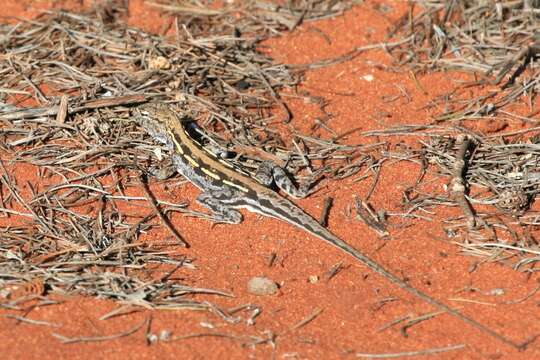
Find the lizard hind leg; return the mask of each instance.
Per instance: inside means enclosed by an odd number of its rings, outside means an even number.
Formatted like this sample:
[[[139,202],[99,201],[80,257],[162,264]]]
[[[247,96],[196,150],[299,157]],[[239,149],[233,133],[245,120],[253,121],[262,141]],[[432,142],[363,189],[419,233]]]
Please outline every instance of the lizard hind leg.
[[[211,211],[211,220],[218,223],[222,223],[237,224],[241,223],[243,219],[242,215],[239,211],[235,210],[221,200],[219,199],[229,194],[224,194],[219,190],[214,190],[212,191],[204,192],[200,194],[197,198],[197,203],[207,208]]]
[[[305,198],[309,193],[309,188],[310,184],[306,183],[300,186],[296,186],[292,181],[284,169],[269,161],[264,161],[259,166],[254,176],[260,183],[268,187],[275,183],[277,187],[289,195],[295,198]]]

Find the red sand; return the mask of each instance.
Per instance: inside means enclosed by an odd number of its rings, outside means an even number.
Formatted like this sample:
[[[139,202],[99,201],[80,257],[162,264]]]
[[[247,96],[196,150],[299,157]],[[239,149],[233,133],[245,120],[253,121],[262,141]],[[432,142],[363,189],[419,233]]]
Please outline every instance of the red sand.
[[[466,348],[439,354],[437,358],[528,359],[540,357],[540,342],[533,342],[522,353],[493,339],[448,315],[443,314],[410,327],[404,336],[399,325],[380,331],[382,327],[403,316],[417,316],[437,310],[406,293],[337,250],[282,222],[244,212],[245,221],[239,226],[219,225],[196,219],[173,216],[173,222],[192,246],[188,253],[196,259],[197,271],[181,270],[180,275],[191,285],[218,289],[234,293],[234,298],[209,298],[222,307],[251,303],[261,306],[263,311],[252,326],[243,323],[230,325],[211,313],[187,311],[146,311],[102,321],[97,318],[118,306],[113,302],[80,297],[65,299],[64,304],[35,309],[28,318],[63,324],[60,329],[19,323],[12,319],[0,318],[0,352],[3,358],[31,359],[82,358],[160,358],[220,359],[227,358],[355,358],[354,353],[397,353],[465,344]],[[440,240],[443,234],[439,224],[416,221],[411,227],[392,231],[391,241],[380,240],[368,227],[346,215],[354,195],[365,194],[371,182],[354,183],[348,179],[298,203],[315,216],[320,213],[324,196],[331,195],[335,200],[328,227],[341,237],[420,289],[517,342],[523,342],[540,333],[538,294],[512,306],[503,303],[524,297],[538,286],[538,276],[528,276],[498,264],[484,263],[471,272],[470,267],[480,259],[459,255],[457,246]],[[339,134],[355,128],[361,130],[378,129],[398,124],[426,122],[436,111],[421,110],[425,102],[453,88],[455,79],[466,78],[452,73],[416,77],[426,93],[419,89],[408,71],[398,74],[383,70],[392,61],[382,50],[365,52],[352,61],[309,72],[299,90],[328,99],[327,111],[335,115],[327,124]],[[393,10],[383,15],[376,10],[377,1],[368,1],[336,19],[304,24],[293,32],[267,42],[267,52],[279,61],[300,64],[338,56],[356,47],[383,41],[386,28],[405,11],[405,3],[387,1]],[[234,340],[220,337],[200,337],[150,345],[145,344],[144,329],[126,338],[98,343],[63,345],[50,334],[54,332],[67,336],[98,336],[116,334],[132,327],[152,315],[152,333],[168,329],[175,336],[197,333],[218,333],[242,336],[251,335],[270,339],[267,343],[245,348]],[[385,168],[371,201],[377,208],[399,211],[401,190],[415,182],[418,168],[406,163]],[[28,17],[37,14],[36,8],[61,7],[79,8],[79,2],[10,0],[4,3],[4,14]],[[284,96],[294,114],[293,126],[307,133],[315,117],[322,115],[317,105],[303,99]],[[135,0],[130,2],[130,24],[159,32],[168,19]],[[246,283],[252,276],[267,276],[282,284],[278,296],[256,297],[246,293]],[[174,196],[157,186],[152,188],[159,198],[192,199],[199,193],[190,184],[174,190]],[[324,274],[341,261],[346,268],[329,281],[324,280]],[[399,95],[398,85],[406,89],[411,99],[403,97],[386,104],[382,96]],[[318,309],[324,310],[312,321],[296,330],[291,328]],[[345,140],[353,145],[362,139],[353,133]],[[269,268],[268,260],[273,251],[278,255],[275,265]],[[502,296],[486,295],[498,287],[505,290]],[[307,280],[312,274],[322,278],[314,285]],[[373,81],[366,81],[364,75],[373,75]],[[324,130],[317,130],[319,135],[328,136]]]

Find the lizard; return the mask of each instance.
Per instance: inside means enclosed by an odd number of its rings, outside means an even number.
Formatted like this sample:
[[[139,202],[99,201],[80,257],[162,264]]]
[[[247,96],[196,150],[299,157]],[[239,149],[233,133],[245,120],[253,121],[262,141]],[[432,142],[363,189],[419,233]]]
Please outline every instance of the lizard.
[[[155,141],[164,145],[171,153],[171,161],[176,170],[201,191],[196,201],[211,211],[210,219],[216,222],[238,224],[244,219],[238,209],[244,208],[250,211],[287,222],[341,250],[403,290],[508,345],[521,350],[525,346],[516,343],[495,331],[417,289],[387,270],[377,262],[364,254],[331,232],[289,199],[281,195],[270,187],[274,183],[282,190],[293,197],[300,198],[306,195],[306,190],[297,188],[282,168],[265,161],[253,176],[233,165],[223,158],[208,149],[193,136],[193,128],[189,125],[195,122],[191,119],[181,116],[168,105],[164,104],[151,103],[140,106],[136,109],[136,120]]]

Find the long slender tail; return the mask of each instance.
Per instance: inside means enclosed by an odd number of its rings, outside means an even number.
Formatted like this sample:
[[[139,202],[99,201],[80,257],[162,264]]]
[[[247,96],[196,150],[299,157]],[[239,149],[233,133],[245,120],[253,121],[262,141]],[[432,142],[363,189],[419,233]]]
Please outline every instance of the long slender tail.
[[[313,218],[291,203],[286,199],[281,199],[281,205],[289,208],[289,213],[273,213],[268,215],[280,218],[306,231],[343,251],[358,260],[372,270],[406,291],[418,298],[448,313],[458,319],[470,325],[496,339],[510,346],[519,350],[524,350],[527,344],[518,344],[475,320],[464,315],[458,311],[453,309],[439,301],[409,285],[403,280],[387,270],[379,264],[344,241],[336,236],[320,224]]]
[[[526,344],[518,344],[475,320],[464,315],[458,311],[453,309],[419,290],[409,285],[404,281],[385,269],[375,261],[361,253],[351,246],[328,231],[324,231],[328,234],[312,234],[326,241],[352,256],[364,264],[372,270],[384,277],[393,283],[411,294],[440,309],[496,339],[521,351],[526,347]]]
[[[458,319],[470,325],[496,339],[516,349],[521,350],[525,349],[527,343],[521,344],[516,343],[473,319],[466,316],[424,293],[411,286],[395,275],[387,270],[375,261],[365,255],[332,233],[324,227],[312,217],[287,199],[271,194],[260,193],[256,201],[248,203],[250,210],[283,220],[327,242],[353,257],[394,284],[400,287],[416,297],[448,313]]]

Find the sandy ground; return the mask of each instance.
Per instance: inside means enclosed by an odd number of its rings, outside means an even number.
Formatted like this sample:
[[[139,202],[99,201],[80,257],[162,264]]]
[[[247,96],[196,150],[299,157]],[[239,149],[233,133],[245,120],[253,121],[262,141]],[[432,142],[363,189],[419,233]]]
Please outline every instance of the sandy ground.
[[[177,216],[172,219],[192,245],[187,254],[196,259],[197,271],[182,270],[178,277],[190,285],[224,290],[234,294],[234,298],[205,298],[225,308],[249,303],[259,305],[264,310],[253,324],[229,324],[209,312],[177,311],[144,311],[103,321],[97,318],[118,306],[112,302],[83,297],[67,298],[62,304],[36,309],[26,316],[62,325],[58,328],[30,325],[0,316],[0,352],[5,359],[62,358],[157,359],[180,358],[196,359],[241,358],[312,359],[355,358],[356,353],[396,353],[439,348],[463,344],[464,348],[433,355],[445,359],[531,359],[540,357],[540,342],[532,342],[525,351],[519,352],[448,315],[441,314],[401,331],[400,325],[390,326],[393,321],[405,316],[418,316],[438,310],[406,293],[337,250],[285,223],[244,212],[245,221],[239,226],[213,225],[203,220]],[[499,264],[484,263],[470,271],[479,259],[460,255],[456,246],[445,241],[440,223],[415,221],[409,227],[393,230],[391,240],[381,240],[366,226],[346,214],[354,195],[366,194],[371,181],[356,183],[349,178],[297,203],[316,217],[321,212],[324,196],[335,198],[328,227],[338,235],[420,289],[518,343],[540,334],[539,297],[533,296],[519,303],[505,304],[524,297],[538,286],[538,276],[527,276]],[[427,101],[451,89],[463,75],[445,73],[418,77],[419,87],[409,72],[394,73],[385,69],[392,61],[382,49],[363,53],[351,61],[308,72],[297,94],[282,94],[294,113],[293,126],[307,133],[317,116],[322,116],[319,106],[301,95],[307,91],[313,96],[321,96],[329,101],[326,110],[334,115],[328,124],[336,133],[343,133],[356,129],[345,140],[352,145],[361,141],[360,131],[411,123],[427,123],[432,110],[423,108]],[[292,32],[265,42],[265,51],[279,61],[292,64],[303,64],[343,54],[356,47],[383,41],[386,30],[406,9],[405,3],[385,1],[391,11],[382,13],[377,6],[380,2],[369,0],[336,19],[304,24]],[[418,168],[408,162],[385,168],[371,201],[378,208],[400,212],[401,191],[415,181]],[[167,343],[147,344],[142,330],[128,337],[97,343],[61,344],[51,333],[69,336],[98,336],[116,334],[137,325],[150,315],[152,319],[151,332],[167,330],[178,336],[192,334],[225,334],[229,337],[199,336]],[[79,8],[79,2],[9,0],[4,2],[2,15],[32,17],[42,8],[55,7]],[[136,1],[130,1],[129,24],[158,32],[169,19]],[[246,292],[246,283],[252,276],[268,276],[282,285],[277,296],[257,297]],[[159,186],[151,187],[157,197],[170,200],[193,199],[199,191],[187,185],[170,192]],[[249,347],[241,347],[231,336],[253,335],[274,340]],[[328,282],[323,277],[336,263],[343,263],[345,269]],[[405,89],[411,98],[399,97],[391,102],[384,102],[385,97],[401,94],[398,87]],[[303,326],[294,326],[320,310],[320,314]],[[270,267],[267,262],[273,252],[278,260]],[[492,289],[504,289],[504,295],[495,296]],[[307,280],[314,275],[321,279],[315,284]],[[324,130],[316,130],[318,136],[329,136]]]

